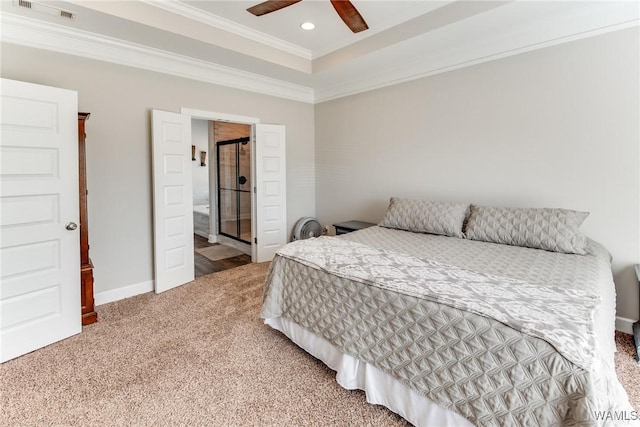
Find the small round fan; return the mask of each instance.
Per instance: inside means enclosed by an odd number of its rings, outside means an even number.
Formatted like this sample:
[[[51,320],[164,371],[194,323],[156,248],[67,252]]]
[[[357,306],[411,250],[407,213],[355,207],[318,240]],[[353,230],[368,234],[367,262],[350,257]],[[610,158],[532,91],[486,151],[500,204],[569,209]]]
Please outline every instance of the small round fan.
[[[301,240],[321,236],[323,233],[323,228],[321,224],[314,218],[310,217],[303,217],[295,223],[293,234],[293,240]]]

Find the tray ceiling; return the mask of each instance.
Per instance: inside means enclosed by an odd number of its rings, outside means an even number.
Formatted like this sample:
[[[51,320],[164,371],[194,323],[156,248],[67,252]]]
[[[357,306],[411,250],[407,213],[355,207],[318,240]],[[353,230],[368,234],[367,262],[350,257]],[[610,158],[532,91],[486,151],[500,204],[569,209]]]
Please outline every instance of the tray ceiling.
[[[2,41],[47,49],[169,73],[307,102],[319,102],[551,45],[638,25],[640,5],[634,1],[404,1],[352,0],[369,26],[369,30],[354,34],[342,22],[328,0],[305,0],[281,10],[257,18],[245,10],[260,1],[148,1],[107,1],[35,2],[31,10],[17,6],[17,1],[1,1]],[[74,19],[64,19],[37,5],[46,3],[49,9],[56,8],[73,13]],[[299,26],[304,21],[313,21],[317,28],[305,32]]]

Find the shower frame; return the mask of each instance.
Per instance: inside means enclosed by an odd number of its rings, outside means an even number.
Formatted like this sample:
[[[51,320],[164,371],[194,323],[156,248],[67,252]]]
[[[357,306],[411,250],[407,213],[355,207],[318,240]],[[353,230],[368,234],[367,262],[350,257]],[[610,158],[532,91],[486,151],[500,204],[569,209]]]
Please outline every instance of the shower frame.
[[[240,157],[239,152],[241,144],[250,146],[251,137],[243,137],[230,140],[216,142],[216,154],[217,194],[217,218],[218,234],[222,235],[240,242],[251,245],[251,241],[242,239],[241,226],[241,206],[240,193],[247,193],[251,194],[251,189],[247,190],[242,190],[238,189],[238,183],[240,176]],[[236,195],[236,235],[225,233],[222,226],[222,197],[221,192],[222,188],[221,183],[221,166],[220,162],[221,156],[221,146],[236,144],[235,155],[235,188],[226,190],[234,191]],[[253,182],[250,174],[251,183]]]

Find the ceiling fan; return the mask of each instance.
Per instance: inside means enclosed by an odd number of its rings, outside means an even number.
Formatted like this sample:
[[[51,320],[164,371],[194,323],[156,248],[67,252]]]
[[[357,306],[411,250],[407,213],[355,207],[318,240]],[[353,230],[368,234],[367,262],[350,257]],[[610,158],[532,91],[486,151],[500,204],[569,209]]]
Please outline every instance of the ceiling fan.
[[[360,14],[350,1],[346,0],[330,0],[334,8],[340,17],[353,33],[357,33],[368,29],[368,26]],[[268,0],[247,9],[248,11],[256,16],[261,16],[281,9],[299,2],[302,0],[285,1],[275,0]]]

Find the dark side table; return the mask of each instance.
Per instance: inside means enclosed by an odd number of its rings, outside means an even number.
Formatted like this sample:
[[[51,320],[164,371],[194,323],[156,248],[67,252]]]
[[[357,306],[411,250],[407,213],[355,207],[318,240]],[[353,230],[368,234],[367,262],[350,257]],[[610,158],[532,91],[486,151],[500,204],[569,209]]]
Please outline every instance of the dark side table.
[[[639,320],[633,324],[633,333],[636,350],[637,355],[636,356],[636,361],[640,364],[640,320]],[[635,264],[635,271],[638,282],[640,288],[640,264]]]
[[[352,220],[348,221],[334,224],[333,225],[336,231],[336,235],[346,234],[347,233],[362,229],[376,225],[377,224],[362,221]]]

